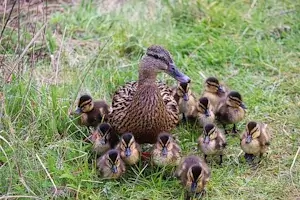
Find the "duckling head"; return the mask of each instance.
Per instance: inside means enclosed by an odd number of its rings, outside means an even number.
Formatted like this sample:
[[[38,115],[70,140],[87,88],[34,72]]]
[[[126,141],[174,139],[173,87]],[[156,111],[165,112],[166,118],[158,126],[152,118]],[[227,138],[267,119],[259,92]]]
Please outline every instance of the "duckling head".
[[[166,133],[161,133],[158,137],[157,147],[161,152],[161,156],[166,157],[167,157],[169,153],[170,153],[173,148],[172,137],[170,134]]]
[[[201,191],[202,190],[202,186],[201,179],[203,175],[201,166],[196,164],[190,167],[187,173],[187,180],[186,187],[190,192],[195,193],[195,192],[197,193]]]
[[[92,136],[92,141],[98,141],[100,145],[104,145],[108,143],[109,138],[109,134],[111,130],[111,128],[110,124],[106,123],[102,123],[102,125],[101,123],[93,133]]]
[[[133,151],[136,147],[135,142],[136,144],[136,142],[133,135],[131,134],[133,133],[126,133],[121,136],[121,140],[120,147],[121,151],[123,151],[126,157],[130,157],[132,155]]]
[[[89,95],[82,95],[79,100],[77,109],[76,109],[75,113],[77,113],[77,114],[90,112],[94,107],[94,103],[92,97]]]
[[[209,117],[211,115],[209,111],[209,102],[208,98],[204,97],[203,97],[199,99],[198,104],[198,108],[201,112],[205,114],[206,117]]]
[[[253,121],[249,121],[251,122],[248,122],[246,126],[246,130],[247,134],[246,141],[247,144],[251,143],[252,140],[259,137],[260,136],[260,132],[259,127],[257,123]]]
[[[112,173],[118,173],[119,168],[121,163],[120,162],[120,156],[118,151],[114,149],[112,149],[107,152],[106,166],[110,168]]]
[[[214,77],[210,77],[206,79],[205,84],[205,90],[213,93],[225,93],[224,89],[220,84],[218,79]]]
[[[178,81],[182,83],[188,83],[190,82],[190,78],[178,70],[170,54],[166,49],[161,46],[157,45],[153,45],[147,48],[146,54],[142,59],[140,66],[139,76],[139,80],[144,81],[147,79],[152,80],[156,78],[157,73],[161,72],[165,72],[166,73]]]
[[[214,124],[206,124],[203,130],[204,140],[202,141],[206,144],[209,144],[210,141],[216,139],[217,135],[216,128]]]
[[[180,83],[177,89],[177,94],[178,96],[183,98],[184,101],[188,101],[189,99],[190,94],[191,96],[191,90],[189,88],[189,84],[187,83]]]
[[[227,97],[227,103],[226,101],[227,105],[228,105],[232,107],[238,108],[239,107],[243,108],[244,110],[247,109],[244,103],[243,102],[242,98],[240,94],[241,93],[235,92],[237,91],[233,91],[229,93]]]
[[[98,126],[98,130],[101,135],[105,135],[109,133],[110,133],[110,132],[112,128],[110,124],[106,123],[103,123]]]

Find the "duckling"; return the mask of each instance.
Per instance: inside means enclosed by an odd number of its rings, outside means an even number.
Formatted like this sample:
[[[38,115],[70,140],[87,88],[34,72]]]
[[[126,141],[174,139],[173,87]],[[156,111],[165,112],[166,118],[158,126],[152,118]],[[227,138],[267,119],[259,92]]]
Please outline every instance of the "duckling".
[[[220,156],[220,160],[219,165],[223,164],[222,163],[223,152],[226,146],[226,140],[224,134],[213,124],[206,124],[203,130],[203,136],[200,136],[198,139],[198,145],[199,149],[204,153],[205,162],[206,161],[207,155],[218,155]]]
[[[220,104],[216,114],[217,119],[218,119],[223,126],[224,130],[225,130],[225,134],[227,134],[226,128],[226,124],[234,124],[233,127],[232,132],[237,134],[236,123],[242,120],[245,116],[245,112],[246,108],[245,104],[244,104],[241,96],[240,93],[239,93],[235,91],[231,91],[228,95]]]
[[[121,136],[121,140],[117,148],[120,152],[121,157],[125,163],[129,165],[133,165],[137,163],[139,161],[141,154],[141,150],[140,145],[136,142],[134,137],[132,133],[126,133]]]
[[[124,174],[126,169],[125,165],[122,159],[121,159],[119,151],[115,149],[112,149],[108,151],[102,156],[97,160],[97,167],[99,168],[100,172],[104,178],[111,179],[117,179],[123,175],[121,174]]]
[[[182,160],[176,170],[175,175],[180,179],[183,186],[187,191],[187,198],[185,199],[190,199],[192,196],[205,192],[205,187],[210,178],[210,170],[205,162],[201,158],[197,156],[191,155],[192,156],[188,156]]]
[[[192,116],[192,114],[196,107],[197,101],[189,86],[189,83],[180,83],[175,89],[173,92],[175,101],[177,102],[179,109],[179,114],[182,114],[182,119],[184,122],[187,121],[187,117]]]
[[[260,159],[261,159],[262,155],[267,151],[268,147],[270,144],[270,135],[267,129],[267,124],[263,123],[253,122],[255,121],[251,121],[247,123],[245,132],[244,133],[241,137],[241,142],[240,144],[242,149],[245,153],[245,157],[248,162],[252,162],[254,158],[252,157],[259,155]]]
[[[209,99],[206,97],[201,97],[198,101],[196,108],[193,113],[193,116],[195,116],[198,123],[201,127],[203,127],[207,124],[209,123],[213,123],[215,119],[215,114],[213,113],[211,105]]]
[[[81,115],[80,121],[80,125],[85,126],[91,126],[95,128],[97,127],[97,125],[103,121],[107,121],[107,117],[109,113],[109,107],[106,102],[101,100],[93,101],[92,97],[89,95],[82,95],[79,100],[77,109],[76,109],[75,113]]]
[[[202,97],[207,97],[209,100],[212,107],[213,112],[215,113],[217,110],[218,105],[221,99],[226,96],[226,92],[225,87],[220,84],[218,79],[214,77],[210,77],[206,79],[205,83],[205,87]]]
[[[181,149],[174,139],[170,134],[166,132],[163,132],[158,135],[157,141],[154,145],[154,147],[152,151],[152,161],[154,165],[162,167],[163,166],[175,166],[179,164],[181,156]]]
[[[100,154],[104,153],[110,149],[114,148],[117,144],[119,141],[119,139],[117,135],[112,131],[112,127],[107,123],[101,123],[93,133],[91,137],[91,140],[93,144],[93,151],[98,154]]]

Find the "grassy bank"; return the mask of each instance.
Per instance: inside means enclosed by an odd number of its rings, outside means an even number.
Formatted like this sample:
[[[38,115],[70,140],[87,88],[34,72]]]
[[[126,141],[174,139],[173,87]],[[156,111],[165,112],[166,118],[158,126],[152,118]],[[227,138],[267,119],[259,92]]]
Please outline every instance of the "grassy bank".
[[[74,103],[79,93],[88,92],[96,98],[103,99],[111,103],[111,96],[118,87],[128,81],[137,79],[138,62],[147,47],[153,44],[161,44],[171,51],[176,65],[192,79],[192,88],[197,97],[201,94],[205,77],[216,76],[231,88],[240,92],[248,108],[246,119],[238,124],[238,129],[243,131],[247,121],[254,120],[266,122],[272,130],[272,139],[270,151],[258,168],[254,169],[247,165],[242,155],[238,137],[228,136],[228,146],[222,167],[218,166],[215,161],[210,162],[212,176],[204,199],[300,199],[300,157],[297,152],[300,145],[299,133],[300,99],[300,64],[300,4],[293,0],[278,1],[274,0],[258,1],[194,1],[149,1],[145,3],[138,1],[116,1],[113,6],[105,1],[98,3],[91,0],[82,2],[72,6],[59,5],[58,12],[52,12],[48,16],[48,20],[41,18],[37,20],[33,17],[20,18],[21,27],[17,28],[16,21],[10,21],[1,39],[0,52],[2,59],[1,100],[0,137],[0,195],[34,198],[66,197],[84,199],[182,199],[184,194],[178,181],[174,178],[168,176],[169,172],[141,166],[131,168],[120,181],[104,181],[97,174],[94,157],[90,153],[90,145],[81,141],[88,133],[87,129],[77,126],[75,120],[69,117],[69,111],[75,107]],[[181,126],[172,132],[179,138],[184,155],[190,152],[201,155],[196,149],[196,141],[202,131],[191,127]],[[176,82],[166,75],[160,75],[159,79],[166,81],[172,86]],[[55,188],[60,192],[54,195]]]

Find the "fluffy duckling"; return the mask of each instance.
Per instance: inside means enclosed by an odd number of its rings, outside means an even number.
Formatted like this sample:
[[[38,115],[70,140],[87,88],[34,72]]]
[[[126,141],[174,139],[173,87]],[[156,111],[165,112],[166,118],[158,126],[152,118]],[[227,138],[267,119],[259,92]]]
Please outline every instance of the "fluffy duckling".
[[[78,105],[78,106],[75,112],[76,114],[80,114],[81,118],[80,119],[80,125],[85,126],[91,126],[95,128],[97,127],[97,125],[103,121],[106,121],[109,111],[109,107],[106,102],[101,100],[93,101],[92,97],[89,95],[82,95],[79,100]]]
[[[93,133],[91,137],[91,140],[93,144],[93,151],[97,153],[97,154],[101,154],[104,153],[110,149],[114,148],[117,144],[119,141],[119,139],[117,135],[112,131],[112,127],[107,123],[103,123],[99,125]]]
[[[152,161],[154,165],[162,167],[163,166],[176,166],[179,164],[181,156],[181,149],[174,139],[170,134],[166,132],[163,132],[158,135],[157,141],[154,145],[154,147],[152,151]]]
[[[187,198],[185,199],[190,199],[192,196],[205,192],[205,187],[210,178],[210,170],[205,162],[200,158],[196,156],[192,155],[187,157],[182,160],[176,170],[175,175],[180,179],[183,186],[187,191]]]
[[[140,145],[136,142],[132,133],[126,133],[121,136],[121,140],[117,148],[120,152],[121,157],[125,163],[129,165],[133,165],[137,163],[139,161],[141,154],[141,150]]]
[[[222,162],[223,152],[226,146],[226,140],[224,134],[213,124],[206,124],[203,130],[203,135],[199,137],[198,141],[198,145],[199,149],[204,153],[205,162],[206,161],[207,155],[219,155],[220,157],[219,165],[220,164],[221,166]]]
[[[197,102],[197,101],[194,95],[193,95],[188,83],[180,83],[176,89],[175,90],[174,98],[176,101],[179,107],[179,114],[182,114],[182,120],[185,121],[187,120],[187,117],[192,116],[193,112],[195,109]]]
[[[213,123],[215,119],[215,114],[213,113],[211,105],[209,99],[206,97],[201,97],[198,101],[198,103],[195,110],[194,109],[193,116],[195,116],[197,120],[197,121],[201,127],[203,127],[207,124],[209,123]]]
[[[259,155],[260,159],[267,150],[270,143],[270,135],[267,129],[267,124],[251,121],[249,122],[248,122],[246,126],[246,130],[243,134],[241,138],[241,142],[240,144],[242,149],[245,153],[245,157],[248,162],[252,162],[254,158],[252,157]]]
[[[208,98],[212,107],[213,112],[215,113],[217,110],[217,108],[221,99],[226,96],[226,92],[227,92],[224,86],[222,86],[217,78],[213,77],[210,77],[205,80],[205,87],[202,97],[204,97]]]
[[[233,127],[232,132],[237,134],[236,123],[242,120],[245,116],[245,112],[246,108],[245,104],[244,104],[241,96],[240,93],[239,93],[235,91],[231,91],[228,95],[220,104],[216,114],[217,119],[218,119],[223,126],[225,130],[225,134],[227,134],[226,127],[227,124],[234,124]]]
[[[108,151],[102,156],[97,160],[97,167],[99,168],[100,172],[104,178],[111,179],[117,179],[123,174],[124,174],[126,169],[123,160],[121,159],[119,151],[115,149],[112,149]]]

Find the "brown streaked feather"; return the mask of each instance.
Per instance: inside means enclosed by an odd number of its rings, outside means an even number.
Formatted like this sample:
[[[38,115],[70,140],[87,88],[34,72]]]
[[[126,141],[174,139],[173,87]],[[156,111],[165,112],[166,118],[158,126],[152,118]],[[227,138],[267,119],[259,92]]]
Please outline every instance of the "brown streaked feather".
[[[109,120],[115,130],[120,134],[127,132],[132,132],[135,138],[138,143],[155,143],[158,134],[163,131],[168,131],[175,127],[178,121],[178,106],[172,95],[171,89],[164,83],[149,84],[143,85],[138,90],[138,82],[128,82],[116,92],[113,97],[112,110],[109,116]]]

